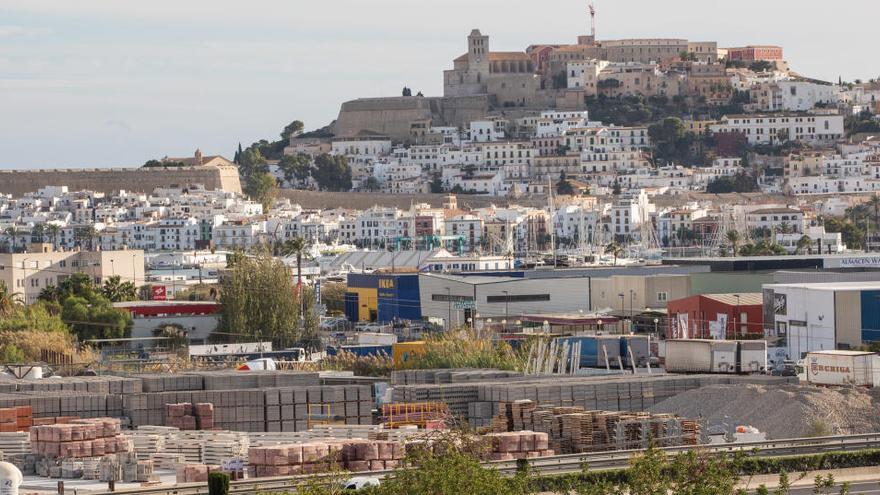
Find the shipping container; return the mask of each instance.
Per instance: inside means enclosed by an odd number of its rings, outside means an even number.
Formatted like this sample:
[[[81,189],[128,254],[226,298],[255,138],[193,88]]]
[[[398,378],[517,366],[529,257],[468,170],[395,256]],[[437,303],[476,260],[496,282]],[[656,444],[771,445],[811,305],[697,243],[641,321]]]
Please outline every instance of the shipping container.
[[[565,337],[557,339],[557,344],[560,349],[567,343],[569,356],[575,351],[575,345],[580,344],[580,358],[579,362],[581,368],[599,367],[605,369],[607,361],[607,367],[618,368],[623,364],[619,360],[621,356],[621,345],[619,336],[576,336],[572,337]]]
[[[819,385],[848,385],[874,387],[880,385],[880,355],[875,353],[851,351],[826,350],[828,351],[816,351],[807,353],[804,363],[807,381]]]
[[[407,362],[415,357],[424,353],[425,351],[426,341],[410,341],[412,342],[396,343],[392,345],[392,357],[395,368],[401,367]]]
[[[737,363],[738,345],[736,341],[716,340],[711,342],[712,356],[712,367],[711,371],[715,373],[726,373],[735,374],[737,371]]]
[[[743,341],[738,341],[738,356],[737,360],[738,366],[739,373],[762,373],[768,371],[768,361],[767,342],[763,340],[747,340]]]
[[[388,333],[366,332],[358,332],[355,336],[359,345],[390,345],[397,343],[398,339],[397,335]]]
[[[676,340],[667,340],[666,345],[665,368],[667,372],[696,373],[707,373],[712,372],[712,341],[708,340],[686,339],[678,339]]]

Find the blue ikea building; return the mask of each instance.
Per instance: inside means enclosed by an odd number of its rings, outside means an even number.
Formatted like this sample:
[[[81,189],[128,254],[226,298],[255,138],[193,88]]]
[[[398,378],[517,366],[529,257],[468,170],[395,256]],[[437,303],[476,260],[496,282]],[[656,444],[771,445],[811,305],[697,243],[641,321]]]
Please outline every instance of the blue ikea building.
[[[391,322],[397,320],[407,320],[420,321],[422,317],[419,289],[418,273],[373,273],[371,274],[348,274],[345,298],[345,313],[348,320],[354,322],[360,321],[385,322]]]

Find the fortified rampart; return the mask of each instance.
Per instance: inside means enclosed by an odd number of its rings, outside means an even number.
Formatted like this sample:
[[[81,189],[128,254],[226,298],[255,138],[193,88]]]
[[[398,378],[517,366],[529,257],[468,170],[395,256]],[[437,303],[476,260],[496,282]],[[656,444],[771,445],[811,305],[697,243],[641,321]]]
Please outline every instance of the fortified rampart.
[[[387,136],[396,141],[408,141],[412,139],[412,125],[428,123],[434,126],[447,126],[466,127],[470,121],[484,118],[489,112],[488,98],[484,95],[463,97],[409,97],[365,98],[348,101],[342,104],[339,115],[333,126],[333,132],[336,137],[353,137],[365,134],[382,135]]]
[[[156,188],[202,184],[206,189],[242,193],[237,167],[204,165],[184,167],[105,168],[18,170],[0,170],[0,193],[13,195],[17,197],[29,192],[34,192],[45,186],[68,186],[71,191],[80,190],[90,190],[98,192],[111,193],[121,190],[137,192],[150,192]]]

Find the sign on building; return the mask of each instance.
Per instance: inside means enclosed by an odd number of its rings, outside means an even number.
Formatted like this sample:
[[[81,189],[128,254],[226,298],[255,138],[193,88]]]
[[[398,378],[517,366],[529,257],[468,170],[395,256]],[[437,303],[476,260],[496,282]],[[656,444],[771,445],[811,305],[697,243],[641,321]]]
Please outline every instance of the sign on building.
[[[158,300],[163,301],[167,299],[167,290],[166,286],[151,286],[151,300]]]

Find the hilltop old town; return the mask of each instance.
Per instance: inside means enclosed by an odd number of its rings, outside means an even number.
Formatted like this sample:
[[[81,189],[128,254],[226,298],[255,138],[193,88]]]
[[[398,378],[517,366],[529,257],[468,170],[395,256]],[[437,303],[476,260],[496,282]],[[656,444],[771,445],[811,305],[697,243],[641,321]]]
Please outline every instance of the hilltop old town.
[[[203,151],[198,142],[182,157],[157,148],[150,160],[126,168],[0,169],[0,483],[8,493],[148,493],[152,495],[254,493],[492,494],[623,494],[880,493],[880,79],[826,80],[801,72],[785,49],[741,31],[736,41],[671,38],[603,39],[597,33],[598,10],[592,3],[577,7],[586,33],[550,45],[523,34],[518,48],[502,51],[490,32],[475,28],[447,35],[461,46],[444,67],[428,67],[442,83],[442,95],[428,95],[402,81],[399,95],[343,101],[333,122],[308,122],[291,114],[274,137]]]

